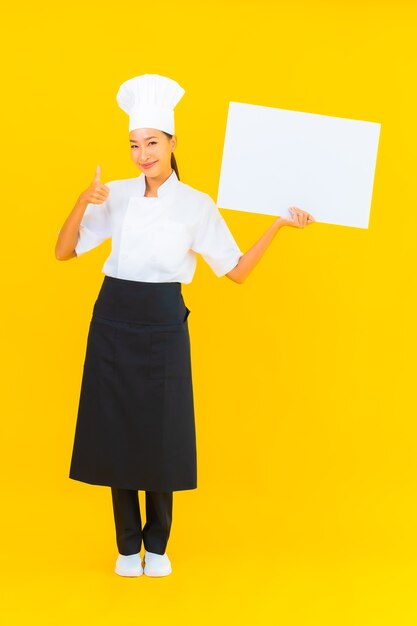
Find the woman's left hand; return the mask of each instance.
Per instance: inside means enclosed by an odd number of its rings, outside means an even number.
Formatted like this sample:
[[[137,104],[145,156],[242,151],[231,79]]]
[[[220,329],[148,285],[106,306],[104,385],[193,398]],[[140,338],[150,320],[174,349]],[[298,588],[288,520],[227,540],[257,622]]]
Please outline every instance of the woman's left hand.
[[[289,210],[292,214],[292,218],[281,217],[279,218],[281,225],[285,226],[286,225],[298,228],[304,228],[309,225],[316,221],[313,216],[307,212],[302,210],[297,207],[289,207]]]

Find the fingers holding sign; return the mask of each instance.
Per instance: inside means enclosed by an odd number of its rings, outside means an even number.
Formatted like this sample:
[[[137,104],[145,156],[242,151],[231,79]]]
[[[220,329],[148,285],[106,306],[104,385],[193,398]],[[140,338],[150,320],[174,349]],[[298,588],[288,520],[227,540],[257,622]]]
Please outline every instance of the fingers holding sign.
[[[307,212],[302,210],[297,207],[289,207],[289,211],[291,212],[291,218],[281,217],[280,219],[282,224],[298,228],[304,228],[309,225],[315,222],[315,220],[313,216]]]

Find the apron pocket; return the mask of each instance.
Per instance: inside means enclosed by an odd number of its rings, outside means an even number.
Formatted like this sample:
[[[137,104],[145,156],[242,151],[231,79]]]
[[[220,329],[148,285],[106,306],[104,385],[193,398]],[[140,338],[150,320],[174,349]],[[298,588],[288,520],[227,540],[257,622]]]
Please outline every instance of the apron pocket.
[[[182,378],[190,378],[191,371],[190,354],[190,345],[188,327],[185,322],[189,313],[188,308],[184,322],[170,329],[150,330],[150,363],[149,376],[151,379]]]

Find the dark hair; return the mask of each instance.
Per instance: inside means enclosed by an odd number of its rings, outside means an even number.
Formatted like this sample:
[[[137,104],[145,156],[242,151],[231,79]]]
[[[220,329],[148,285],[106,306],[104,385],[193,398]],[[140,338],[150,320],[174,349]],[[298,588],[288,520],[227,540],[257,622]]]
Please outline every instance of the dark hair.
[[[171,155],[171,166],[174,170],[177,176],[178,180],[180,180],[180,178],[177,163],[173,152]],[[170,139],[174,136],[164,131],[161,131],[169,138],[167,139]]]

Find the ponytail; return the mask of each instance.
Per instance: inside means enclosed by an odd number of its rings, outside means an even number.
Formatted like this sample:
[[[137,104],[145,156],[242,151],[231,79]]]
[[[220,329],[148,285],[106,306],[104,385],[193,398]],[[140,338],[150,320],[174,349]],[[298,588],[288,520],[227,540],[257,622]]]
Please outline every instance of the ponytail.
[[[178,173],[178,168],[174,154],[173,152],[171,155],[171,166],[174,170],[177,176],[178,180],[180,180],[179,171]]]
[[[178,179],[179,181],[180,179],[179,173],[178,169],[178,166],[173,152],[171,155],[171,166],[174,170]],[[167,139],[171,139],[173,135],[170,134],[164,131],[161,131],[169,138]]]

